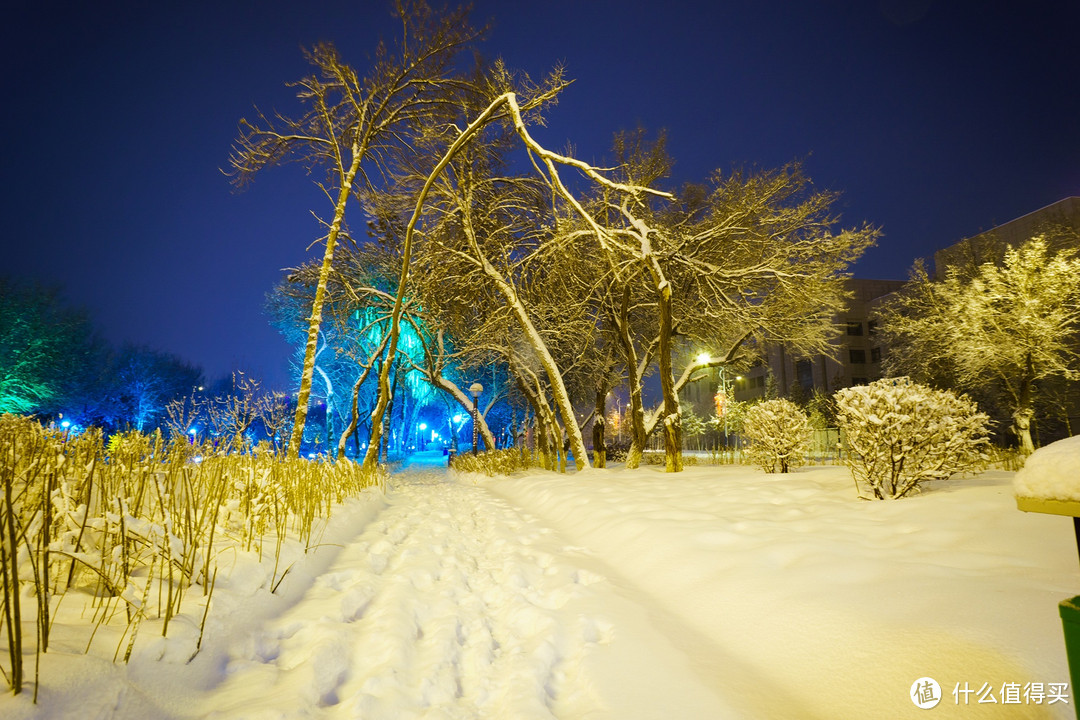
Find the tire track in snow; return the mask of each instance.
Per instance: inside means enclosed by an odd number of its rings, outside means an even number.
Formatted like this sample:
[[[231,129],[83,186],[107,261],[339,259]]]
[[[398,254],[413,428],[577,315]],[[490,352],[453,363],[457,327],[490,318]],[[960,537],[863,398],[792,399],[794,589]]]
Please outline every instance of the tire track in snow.
[[[398,475],[387,506],[345,549],[295,606],[248,637],[242,647],[232,648],[227,680],[206,698],[210,718],[479,718],[534,718],[608,716],[604,702],[591,685],[586,658],[594,649],[611,642],[615,632],[591,586],[604,579],[565,560],[551,530],[521,516],[512,506],[477,486],[448,482],[443,474]]]

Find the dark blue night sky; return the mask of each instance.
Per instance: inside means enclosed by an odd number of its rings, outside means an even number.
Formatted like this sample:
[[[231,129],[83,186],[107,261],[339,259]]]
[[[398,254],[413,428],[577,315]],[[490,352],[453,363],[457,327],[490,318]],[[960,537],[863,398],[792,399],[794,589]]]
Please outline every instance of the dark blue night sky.
[[[704,180],[712,170],[738,164],[771,167],[802,157],[817,186],[843,191],[840,208],[846,226],[868,221],[883,228],[884,238],[855,269],[859,277],[904,278],[914,258],[1080,191],[1080,3],[899,0],[711,2],[488,2],[477,2],[474,20],[495,20],[483,52],[537,75],[561,60],[574,82],[537,136],[551,148],[573,147],[584,160],[601,160],[617,129],[667,128],[678,180]],[[2,33],[4,163],[2,273],[62,286],[70,303],[87,308],[109,341],[147,344],[202,365],[211,378],[241,366],[284,388],[290,350],[261,313],[265,294],[287,269],[320,252],[305,248],[322,233],[309,211],[327,208],[299,165],[270,170],[243,194],[234,194],[222,173],[239,117],[252,115],[252,105],[291,112],[297,107],[284,83],[308,72],[299,47],[331,39],[353,65],[363,67],[378,35],[393,32],[386,2],[57,3],[16,1],[5,9]]]

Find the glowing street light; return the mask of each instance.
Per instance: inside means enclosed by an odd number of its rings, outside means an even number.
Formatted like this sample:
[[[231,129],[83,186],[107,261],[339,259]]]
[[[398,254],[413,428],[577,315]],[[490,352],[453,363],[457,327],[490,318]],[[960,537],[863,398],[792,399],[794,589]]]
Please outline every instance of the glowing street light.
[[[477,454],[478,440],[477,411],[478,397],[483,391],[483,386],[480,382],[475,382],[470,386],[469,391],[473,399],[472,408],[473,433],[472,444],[472,451],[475,456]]]

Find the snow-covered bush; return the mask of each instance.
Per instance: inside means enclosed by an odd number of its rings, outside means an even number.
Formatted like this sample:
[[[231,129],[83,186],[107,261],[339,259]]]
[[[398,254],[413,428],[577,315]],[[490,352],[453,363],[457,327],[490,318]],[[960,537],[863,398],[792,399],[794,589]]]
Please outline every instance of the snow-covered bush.
[[[970,399],[946,390],[938,390],[915,383],[906,377],[882,379],[871,384],[842,389],[835,394],[838,408],[838,420],[847,442],[847,463],[859,488],[869,488],[877,499],[899,498],[918,490],[922,481],[946,479],[957,473],[985,467],[988,446],[987,433],[989,420]]]
[[[642,455],[642,464],[649,466],[666,466],[667,460],[666,452],[662,450],[660,451],[645,451]],[[683,466],[693,466],[698,464],[698,457],[694,455],[686,454],[683,457]]]
[[[794,403],[785,399],[772,399],[757,404],[747,409],[743,423],[743,436],[752,443],[746,453],[749,459],[769,473],[776,472],[777,466],[782,474],[804,462],[812,432],[807,417]]]
[[[629,451],[631,443],[629,439],[621,440],[617,438],[607,440],[605,444],[605,454],[607,462],[621,462],[625,461]]]

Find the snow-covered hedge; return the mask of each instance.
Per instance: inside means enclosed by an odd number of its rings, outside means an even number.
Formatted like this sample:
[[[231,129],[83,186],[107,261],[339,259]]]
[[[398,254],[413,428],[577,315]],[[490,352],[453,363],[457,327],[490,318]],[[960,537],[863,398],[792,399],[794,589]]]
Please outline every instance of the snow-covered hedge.
[[[769,473],[778,471],[785,473],[803,463],[812,434],[807,416],[791,401],[784,399],[775,399],[762,402],[751,407],[747,410],[743,424],[743,435],[751,444],[746,454],[751,461]]]
[[[1051,500],[1080,502],[1080,435],[1060,440],[1037,450],[1027,458],[1025,465],[1015,476],[1014,487],[1017,496]]]
[[[480,473],[489,477],[509,475],[517,471],[526,469],[533,465],[533,461],[529,455],[516,448],[506,448],[486,451],[475,454],[467,452],[456,455],[450,462],[450,467],[457,471],[465,473]]]
[[[929,480],[946,479],[957,473],[985,467],[989,418],[978,410],[976,404],[967,397],[917,384],[906,377],[883,379],[867,385],[842,389],[835,394],[838,407],[838,420],[847,442],[847,463],[859,489],[869,488],[877,499],[899,498],[919,489],[920,483]]]

